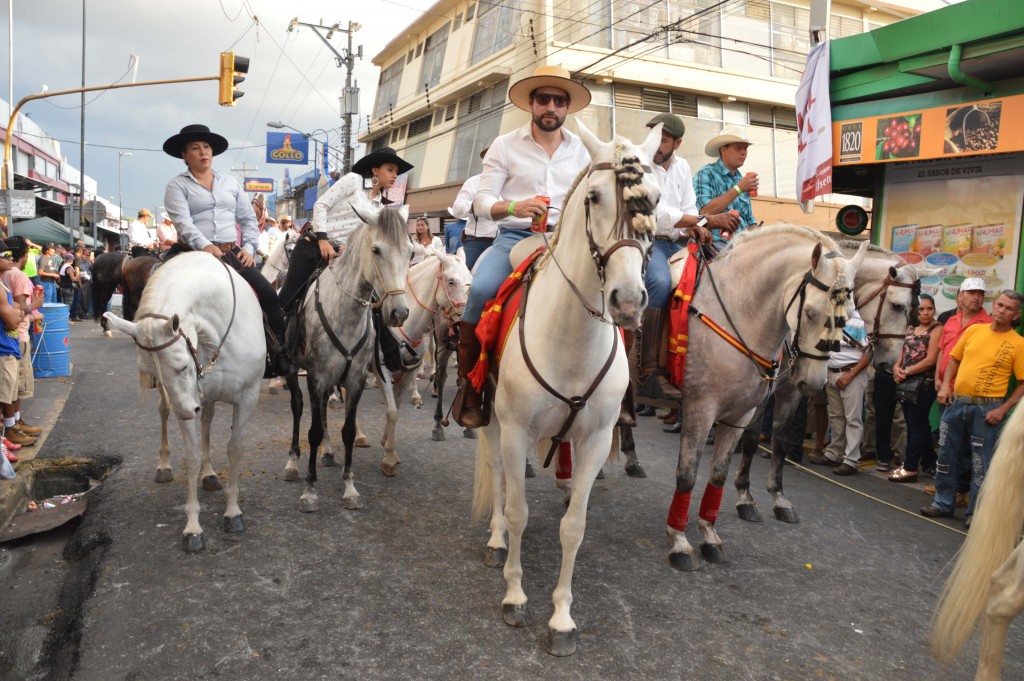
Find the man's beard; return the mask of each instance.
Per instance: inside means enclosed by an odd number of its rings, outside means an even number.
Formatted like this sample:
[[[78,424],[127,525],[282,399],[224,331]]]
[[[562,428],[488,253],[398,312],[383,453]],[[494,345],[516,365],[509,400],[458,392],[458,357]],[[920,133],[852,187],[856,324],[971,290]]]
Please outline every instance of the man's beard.
[[[543,131],[550,132],[557,130],[563,125],[565,119],[559,120],[556,115],[552,116],[548,114],[543,114],[539,116],[535,115],[533,119],[534,124]]]
[[[671,155],[672,154],[663,154],[659,151],[656,151],[653,160],[655,164],[661,165],[667,162]]]

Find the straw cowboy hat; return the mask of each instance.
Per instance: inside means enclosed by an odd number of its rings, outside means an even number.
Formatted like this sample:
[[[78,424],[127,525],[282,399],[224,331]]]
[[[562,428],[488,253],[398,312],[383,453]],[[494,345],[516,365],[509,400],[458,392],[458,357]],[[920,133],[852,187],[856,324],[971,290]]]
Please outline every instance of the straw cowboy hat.
[[[734,143],[742,143],[749,146],[753,143],[748,139],[742,136],[742,130],[733,126],[728,126],[722,130],[720,134],[707,142],[705,149],[706,155],[712,157],[718,157],[721,146]]]
[[[398,168],[398,174],[401,175],[411,170],[414,166],[401,158],[398,155],[391,147],[385,147],[368,154],[363,157],[352,166],[352,172],[359,174],[365,178],[369,178],[371,174],[371,169],[378,167],[386,163],[394,163]]]
[[[221,154],[228,149],[229,144],[226,138],[210,131],[207,126],[199,124],[192,124],[183,127],[179,133],[168,138],[163,145],[163,150],[172,157],[180,159],[186,145],[194,141],[205,141],[210,145],[214,156]]]
[[[535,69],[533,76],[522,79],[513,84],[509,91],[509,99],[517,107],[526,111],[530,111],[530,93],[541,87],[554,87],[567,92],[571,100],[566,113],[575,113],[588,106],[591,100],[591,93],[584,85],[571,79],[568,71],[563,67],[542,65]]]

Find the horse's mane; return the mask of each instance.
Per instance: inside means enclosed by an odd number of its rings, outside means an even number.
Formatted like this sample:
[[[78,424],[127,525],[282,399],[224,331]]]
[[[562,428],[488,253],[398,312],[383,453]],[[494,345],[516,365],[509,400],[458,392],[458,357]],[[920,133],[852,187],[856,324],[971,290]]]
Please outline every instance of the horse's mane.
[[[820,243],[826,251],[839,251],[839,245],[827,235],[812,228],[785,222],[781,222],[755,229],[748,229],[735,236],[724,251],[722,255],[728,254],[739,244],[754,240],[775,236],[781,234],[787,234]]]
[[[842,248],[856,251],[862,246],[863,241],[846,239],[837,241],[837,244]],[[879,253],[887,255],[896,255],[893,251],[874,244],[869,243],[868,248],[868,253]]]

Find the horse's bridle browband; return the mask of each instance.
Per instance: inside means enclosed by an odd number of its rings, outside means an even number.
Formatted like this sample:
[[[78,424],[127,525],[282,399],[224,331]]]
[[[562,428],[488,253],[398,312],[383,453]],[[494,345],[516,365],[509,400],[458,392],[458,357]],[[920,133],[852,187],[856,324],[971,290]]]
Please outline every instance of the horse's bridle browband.
[[[876,297],[880,297],[873,323],[873,329],[867,333],[868,346],[874,346],[880,339],[904,339],[904,334],[883,334],[879,333],[882,312],[887,292],[890,286],[911,289],[914,293],[912,300],[916,300],[920,292],[920,279],[908,284],[897,281],[887,274],[880,287],[867,296],[863,301],[854,301],[858,309],[866,305]]]
[[[197,381],[201,379],[211,371],[219,358],[221,350],[232,327],[237,307],[237,297],[233,279],[228,271],[232,294],[232,310],[228,325],[207,366],[203,368],[198,356],[198,350],[179,325],[178,333],[166,342],[156,346],[145,346],[135,340],[136,345],[142,350],[156,353],[170,346],[180,338],[184,340],[191,356],[197,373]],[[138,319],[150,318],[168,321],[171,319],[165,315],[154,313],[146,313],[139,316]],[[217,260],[229,271],[228,265],[222,259]]]

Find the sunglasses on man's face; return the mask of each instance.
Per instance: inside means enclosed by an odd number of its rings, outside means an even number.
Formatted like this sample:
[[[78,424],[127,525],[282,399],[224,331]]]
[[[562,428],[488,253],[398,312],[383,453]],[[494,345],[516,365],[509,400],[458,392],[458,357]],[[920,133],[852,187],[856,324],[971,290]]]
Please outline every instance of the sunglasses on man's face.
[[[567,108],[569,101],[569,97],[565,95],[559,95],[543,93],[534,95],[534,99],[540,106],[546,106],[553,101],[557,108]]]
[[[10,250],[6,251],[0,252],[0,259],[10,260],[13,258],[12,253]]]

